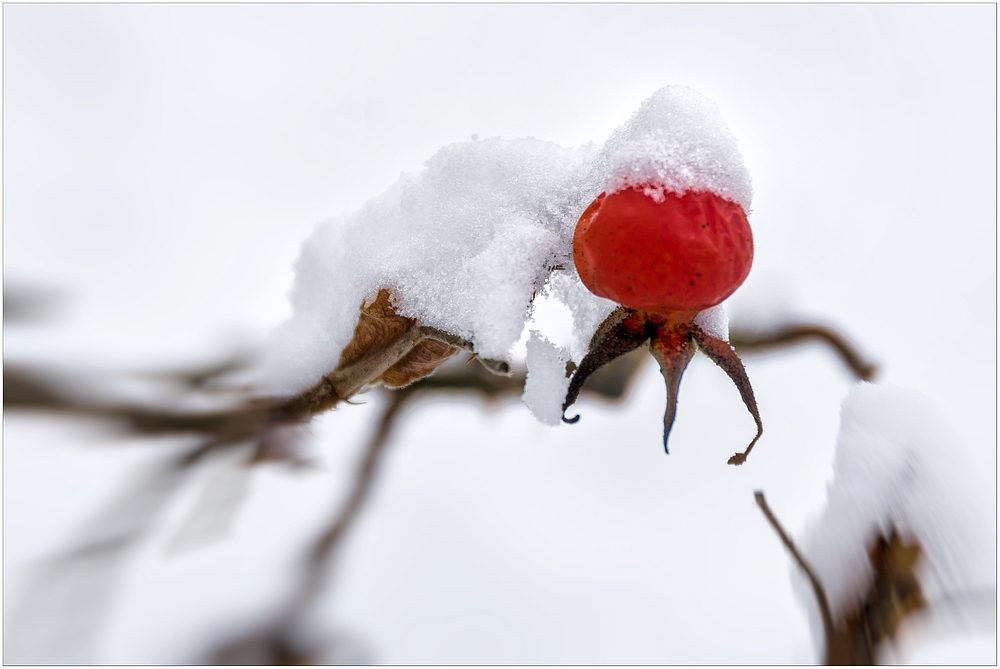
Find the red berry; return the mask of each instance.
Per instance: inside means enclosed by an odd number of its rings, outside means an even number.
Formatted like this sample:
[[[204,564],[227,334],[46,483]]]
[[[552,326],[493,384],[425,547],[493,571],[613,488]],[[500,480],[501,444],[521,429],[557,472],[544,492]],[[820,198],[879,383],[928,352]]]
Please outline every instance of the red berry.
[[[689,192],[681,196],[665,191],[663,201],[657,202],[639,187],[598,196],[582,215],[576,227],[573,246],[575,264],[583,283],[594,293],[636,310],[657,313],[694,312],[719,304],[741,285],[750,271],[753,254],[752,232],[742,207],[711,192]]]

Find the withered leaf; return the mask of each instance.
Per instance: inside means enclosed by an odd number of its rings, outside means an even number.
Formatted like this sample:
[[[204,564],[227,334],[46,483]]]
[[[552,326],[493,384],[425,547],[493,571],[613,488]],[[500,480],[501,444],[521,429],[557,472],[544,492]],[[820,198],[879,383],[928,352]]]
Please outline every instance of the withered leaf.
[[[910,615],[927,607],[915,570],[922,551],[919,541],[902,541],[893,523],[886,534],[880,531],[868,548],[871,571],[871,583],[863,599],[859,599],[835,620],[823,585],[783,529],[766,502],[763,492],[757,491],[755,495],[757,503],[799,566],[810,580],[823,621],[826,648],[824,663],[828,665],[872,665],[876,663],[878,645],[884,641],[893,639],[903,621]]]
[[[376,380],[391,388],[401,388],[432,373],[446,360],[458,353],[461,349],[443,342],[430,339],[422,339],[402,358]]]
[[[376,298],[370,305],[362,305],[358,323],[354,331],[352,339],[342,351],[337,368],[342,370],[375,351],[383,349],[406,333],[416,323],[415,319],[404,317],[397,314],[391,303],[391,294],[389,290],[381,289]]]
[[[399,388],[430,374],[447,359],[458,352],[459,348],[435,338],[427,338],[418,320],[398,315],[392,303],[392,293],[382,288],[370,304],[362,304],[352,339],[341,353],[338,367],[312,388],[299,395],[279,409],[279,418],[290,422],[300,421],[330,409],[350,398],[367,386],[382,384],[392,388]]]
[[[873,579],[864,599],[845,615],[839,625],[839,643],[831,644],[829,651],[830,664],[871,664],[875,662],[877,646],[884,641],[893,639],[907,616],[926,607],[921,587],[914,570],[922,551],[918,542],[903,542],[894,526],[890,526],[887,537],[881,532],[869,550],[869,558],[873,571]]]

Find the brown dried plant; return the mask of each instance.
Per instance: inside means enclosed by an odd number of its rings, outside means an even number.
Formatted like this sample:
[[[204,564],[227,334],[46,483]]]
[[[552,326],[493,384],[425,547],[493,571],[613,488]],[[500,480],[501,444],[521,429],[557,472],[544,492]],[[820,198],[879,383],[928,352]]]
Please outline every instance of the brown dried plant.
[[[768,506],[763,493],[758,491],[755,495],[756,501],[799,567],[810,581],[823,621],[825,649],[823,663],[830,665],[873,665],[878,663],[878,649],[881,643],[894,640],[901,625],[908,617],[926,608],[927,604],[914,569],[920,558],[922,549],[917,539],[903,540],[890,519],[887,530],[876,530],[874,538],[867,547],[870,565],[870,584],[864,596],[851,603],[837,619],[833,616],[824,587],[810,566],[784,531]]]

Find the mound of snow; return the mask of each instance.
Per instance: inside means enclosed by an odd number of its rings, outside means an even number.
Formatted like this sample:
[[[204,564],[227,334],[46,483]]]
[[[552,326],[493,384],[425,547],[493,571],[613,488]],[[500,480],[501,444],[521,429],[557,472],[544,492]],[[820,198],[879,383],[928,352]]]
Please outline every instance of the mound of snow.
[[[393,292],[397,312],[471,341],[480,357],[507,359],[523,332],[535,293],[547,288],[573,312],[576,339],[570,353],[581,358],[597,325],[616,305],[587,291],[572,268],[572,237],[578,217],[598,194],[634,183],[656,181],[672,191],[710,190],[750,208],[750,179],[731,133],[713,103],[687,87],[671,86],[658,91],[600,147],[590,144],[573,149],[534,139],[472,141],[443,147],[418,173],[403,175],[396,183],[357,212],[322,223],[304,245],[296,267],[292,318],[275,331],[256,379],[260,394],[289,395],[305,390],[334,369],[357,324],[359,307],[385,287]]]
[[[835,621],[852,604],[863,599],[871,579],[867,549],[878,531],[886,532],[891,522],[906,540],[916,539],[922,547],[922,559],[916,571],[926,598],[932,607],[935,601],[996,588],[995,530],[969,483],[972,478],[953,434],[930,402],[917,392],[860,382],[843,402],[833,466],[834,471],[824,512],[808,526],[799,547],[824,586]],[[796,589],[810,613],[814,639],[823,639],[822,624],[813,594],[803,575],[795,570]]]

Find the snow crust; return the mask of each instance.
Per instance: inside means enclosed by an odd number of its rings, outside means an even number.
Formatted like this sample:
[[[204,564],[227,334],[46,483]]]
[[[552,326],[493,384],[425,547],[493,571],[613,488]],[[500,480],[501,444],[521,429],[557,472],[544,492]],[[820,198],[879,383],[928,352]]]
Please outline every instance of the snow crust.
[[[842,404],[841,421],[825,510],[807,527],[799,548],[825,587],[834,619],[864,595],[869,584],[870,564],[866,550],[880,529],[886,532],[891,521],[905,540],[916,539],[924,550],[916,571],[927,601],[995,589],[995,530],[970,487],[971,474],[951,431],[928,400],[917,392],[860,382]],[[812,591],[804,576],[794,567],[796,590],[809,611],[814,640],[819,644],[823,638],[822,624]]]
[[[553,344],[536,330],[532,330],[527,343],[526,361],[528,370],[522,399],[537,420],[545,424],[554,426],[561,425],[562,406],[570,380],[566,376],[566,365],[570,358],[568,351]]]
[[[633,184],[655,182],[672,191],[711,190],[750,209],[751,182],[733,137],[714,103],[687,87],[673,86],[658,90],[600,147],[590,143],[574,149],[535,139],[491,139],[447,145],[427,161],[422,171],[404,175],[383,194],[372,199],[357,212],[321,223],[302,248],[291,298],[294,313],[272,336],[257,378],[258,393],[285,396],[304,390],[335,369],[341,351],[351,339],[361,305],[385,287],[392,292],[397,312],[471,341],[481,358],[510,359],[512,347],[521,338],[536,291],[548,290],[571,309],[576,337],[569,353],[578,361],[584,354],[595,328],[618,305],[588,292],[572,267],[572,237],[579,215],[598,194]]]

